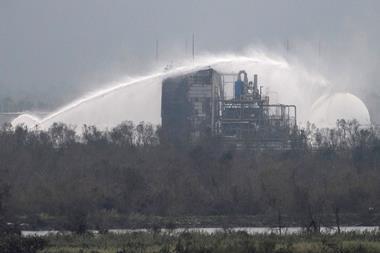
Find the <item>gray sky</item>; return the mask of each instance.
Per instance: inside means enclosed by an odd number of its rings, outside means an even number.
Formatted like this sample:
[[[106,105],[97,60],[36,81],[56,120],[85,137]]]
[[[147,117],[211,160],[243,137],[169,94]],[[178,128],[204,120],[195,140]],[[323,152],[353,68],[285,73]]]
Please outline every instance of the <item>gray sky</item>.
[[[42,100],[47,99],[57,104],[73,99],[87,90],[93,89],[127,74],[136,74],[145,73],[151,69],[155,56],[155,40],[159,39],[160,55],[163,61],[185,55],[185,41],[190,47],[191,35],[195,31],[197,52],[238,52],[252,45],[263,45],[267,48],[278,50],[288,38],[292,53],[303,59],[306,65],[314,57],[320,40],[322,61],[324,66],[321,70],[327,77],[340,83],[337,87],[347,87],[341,83],[349,82],[351,91],[373,104],[380,89],[378,76],[380,53],[379,43],[380,39],[380,1],[374,0],[268,0],[262,1],[236,0],[232,1],[214,0],[122,0],[63,0],[59,1],[49,0],[0,0],[0,98],[9,95],[19,97],[27,96]],[[309,52],[315,50],[314,54]]]

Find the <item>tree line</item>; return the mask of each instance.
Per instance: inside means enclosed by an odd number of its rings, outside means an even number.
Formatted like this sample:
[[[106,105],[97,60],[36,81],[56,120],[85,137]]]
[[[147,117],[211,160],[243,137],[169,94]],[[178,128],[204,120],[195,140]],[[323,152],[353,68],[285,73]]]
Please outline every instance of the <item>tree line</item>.
[[[96,228],[102,225],[104,217],[153,216],[173,217],[196,216],[271,216],[270,222],[278,226],[303,225],[316,229],[321,225],[338,225],[351,223],[376,225],[379,221],[380,171],[380,139],[376,128],[361,128],[357,122],[340,120],[335,129],[318,129],[311,125],[295,133],[305,140],[303,147],[280,151],[225,148],[218,137],[206,137],[193,145],[177,145],[166,138],[167,134],[159,127],[144,123],[135,125],[131,122],[125,122],[110,130],[100,131],[94,126],[84,126],[79,136],[73,127],[57,123],[46,131],[30,130],[22,126],[14,128],[5,124],[0,131],[0,213],[3,221],[31,222],[38,220],[40,226],[48,225],[49,221],[59,217],[63,227],[72,230],[83,231],[89,227]]]

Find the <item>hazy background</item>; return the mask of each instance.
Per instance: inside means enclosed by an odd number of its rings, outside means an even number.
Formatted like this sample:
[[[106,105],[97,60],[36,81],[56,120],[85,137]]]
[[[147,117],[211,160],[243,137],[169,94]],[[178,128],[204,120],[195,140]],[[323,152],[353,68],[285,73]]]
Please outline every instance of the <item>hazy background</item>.
[[[233,52],[241,53],[250,48],[258,48],[284,55],[287,59],[303,64],[312,72],[320,72],[333,83],[334,91],[348,91],[360,97],[368,106],[373,120],[380,124],[380,113],[376,109],[380,107],[380,79],[378,71],[380,67],[380,1],[352,0],[321,0],[317,1],[299,0],[256,1],[240,0],[231,1],[211,0],[165,0],[161,1],[127,0],[122,1],[90,0],[32,1],[0,0],[0,98],[28,99],[46,103],[52,110],[89,91],[113,81],[122,79],[127,75],[141,75],[148,72],[157,65],[155,57],[155,42],[159,40],[159,64],[164,65],[191,54],[191,36],[194,31],[196,38],[196,54]]]

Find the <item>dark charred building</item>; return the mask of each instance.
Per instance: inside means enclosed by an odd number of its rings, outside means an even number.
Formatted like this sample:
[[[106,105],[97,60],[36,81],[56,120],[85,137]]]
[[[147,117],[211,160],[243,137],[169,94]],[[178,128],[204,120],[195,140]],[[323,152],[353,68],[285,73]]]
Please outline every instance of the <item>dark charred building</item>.
[[[188,143],[195,142],[201,138],[208,136],[219,136],[226,145],[232,145],[238,147],[247,146],[262,149],[266,148],[285,149],[290,147],[292,140],[292,134],[296,127],[296,109],[295,105],[270,104],[269,97],[262,94],[262,88],[258,83],[258,76],[254,75],[253,80],[249,82],[247,73],[243,71],[233,74],[219,73],[212,68],[165,79],[162,86],[162,106],[161,110],[162,122],[162,129],[172,141]]]

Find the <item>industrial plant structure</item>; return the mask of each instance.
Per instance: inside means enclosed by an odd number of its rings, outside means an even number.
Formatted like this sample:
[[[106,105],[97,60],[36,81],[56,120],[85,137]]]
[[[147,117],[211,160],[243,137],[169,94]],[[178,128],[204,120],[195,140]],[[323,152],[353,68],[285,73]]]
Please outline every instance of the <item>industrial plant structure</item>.
[[[161,113],[163,130],[171,140],[176,142],[191,143],[208,136],[219,136],[225,145],[231,145],[238,148],[245,146],[256,149],[272,148],[277,149],[288,149],[292,146],[294,130],[297,128],[296,105],[270,104],[269,97],[263,95],[262,88],[258,83],[258,77],[254,74],[253,81],[249,81],[247,73],[243,71],[236,73],[220,73],[211,68],[165,79],[162,86],[162,104]]]

